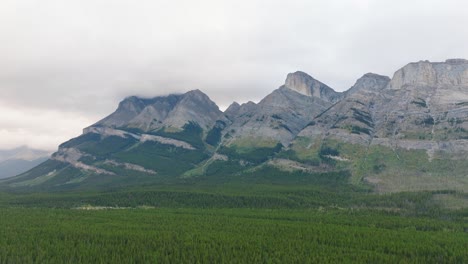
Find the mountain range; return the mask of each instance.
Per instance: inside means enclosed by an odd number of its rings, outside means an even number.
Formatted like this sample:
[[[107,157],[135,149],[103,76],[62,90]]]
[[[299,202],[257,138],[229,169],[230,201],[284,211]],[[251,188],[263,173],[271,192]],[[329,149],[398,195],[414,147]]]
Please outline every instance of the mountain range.
[[[466,190],[468,186],[468,61],[463,59],[451,59],[444,62],[421,61],[409,64],[395,72],[392,78],[372,73],[365,74],[346,92],[338,92],[307,74],[300,71],[288,74],[285,83],[257,103],[249,102],[242,104],[232,103],[223,113],[208,96],[199,90],[150,98],[128,97],[121,102],[115,112],[83,130],[83,134],[60,145],[58,150],[50,159],[24,174],[0,182],[6,188],[51,190],[116,188],[135,185],[160,184],[169,180],[199,179],[211,175],[235,177],[244,173],[254,173],[266,167],[285,172],[298,171],[310,173],[339,172],[348,174],[350,183],[357,185],[367,185],[380,192],[427,190]]]

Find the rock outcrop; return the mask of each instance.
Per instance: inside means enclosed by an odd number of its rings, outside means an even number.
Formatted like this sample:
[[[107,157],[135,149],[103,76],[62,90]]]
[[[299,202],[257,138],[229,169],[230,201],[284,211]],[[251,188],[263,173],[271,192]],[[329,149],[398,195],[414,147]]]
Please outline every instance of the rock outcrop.
[[[415,63],[411,63],[396,72],[393,78],[389,88],[394,89],[400,89],[406,86],[425,86],[436,87],[451,86],[449,87],[458,86],[468,86],[468,60],[460,59],[450,59],[443,62],[438,62],[420,61]]]
[[[319,98],[330,103],[334,103],[338,101],[342,98],[342,94],[335,91],[331,88],[324,84],[318,81],[309,75],[303,72],[299,71],[292,73],[288,74],[285,82],[284,86],[290,89],[307,96]]]

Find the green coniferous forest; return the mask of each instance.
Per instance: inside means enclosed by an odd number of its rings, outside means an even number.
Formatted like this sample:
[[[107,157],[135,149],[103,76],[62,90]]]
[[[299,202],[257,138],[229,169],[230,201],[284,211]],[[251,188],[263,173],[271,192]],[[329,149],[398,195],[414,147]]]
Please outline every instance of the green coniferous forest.
[[[349,175],[342,173],[311,174],[282,172],[269,168],[236,177],[215,175],[150,186],[102,191],[40,193],[0,192],[0,263],[468,263],[468,213],[467,209],[445,208],[438,197],[449,195],[453,197],[466,195],[449,191],[376,194],[366,187],[347,184]]]

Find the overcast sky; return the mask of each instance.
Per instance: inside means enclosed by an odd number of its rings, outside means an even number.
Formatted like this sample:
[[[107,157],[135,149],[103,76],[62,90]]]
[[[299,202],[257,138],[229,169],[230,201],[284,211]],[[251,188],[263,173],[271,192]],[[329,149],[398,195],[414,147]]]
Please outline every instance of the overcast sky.
[[[372,72],[391,76],[396,70],[409,62],[423,60],[442,61],[448,58],[468,58],[468,2],[452,0],[309,0],[305,1],[243,0],[224,1],[220,0],[36,0],[0,0],[0,148],[9,148],[21,145],[53,150],[61,143],[80,134],[82,128],[88,126],[114,111],[119,101],[127,96],[136,95],[148,97],[197,89],[204,91],[223,109],[232,102],[258,101],[283,83],[288,72],[303,70],[338,91],[347,90],[363,73]]]

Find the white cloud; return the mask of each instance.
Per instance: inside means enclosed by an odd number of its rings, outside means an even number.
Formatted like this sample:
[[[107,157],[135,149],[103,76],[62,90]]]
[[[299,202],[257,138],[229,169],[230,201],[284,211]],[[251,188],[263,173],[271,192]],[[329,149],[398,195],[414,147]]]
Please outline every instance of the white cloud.
[[[97,120],[80,114],[71,112],[61,112],[53,110],[48,110],[20,107],[22,109],[0,106],[0,146],[3,148],[13,148],[22,145],[27,145],[34,148],[49,150],[55,150],[59,144],[68,140],[72,137],[80,135],[83,128],[92,124]]]
[[[244,102],[250,100],[257,101],[282,84],[287,73],[297,70],[305,71],[339,91],[347,89],[363,74],[369,71],[389,75],[408,62],[422,59],[441,60],[451,57],[468,57],[468,51],[465,46],[468,41],[468,2],[459,0],[319,0],[315,1],[305,0],[224,0],[143,0],[139,1],[123,0],[1,0],[0,8],[0,104],[9,106],[2,115],[10,115],[12,111],[27,112],[33,109],[39,112],[70,113],[84,121],[72,127],[82,126],[85,121],[105,116],[114,110],[121,99],[130,95],[153,96],[196,89],[201,89],[220,105],[227,106],[233,101]],[[49,119],[43,116],[44,129],[32,127],[24,128],[24,132],[37,136],[38,144],[45,144],[56,124],[69,121],[67,116],[61,114]],[[22,137],[0,126],[3,137],[0,148],[12,142],[21,142]],[[64,139],[73,136],[75,132],[62,131]]]

